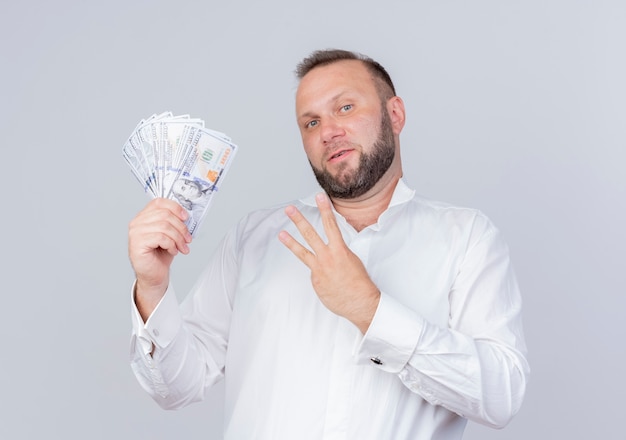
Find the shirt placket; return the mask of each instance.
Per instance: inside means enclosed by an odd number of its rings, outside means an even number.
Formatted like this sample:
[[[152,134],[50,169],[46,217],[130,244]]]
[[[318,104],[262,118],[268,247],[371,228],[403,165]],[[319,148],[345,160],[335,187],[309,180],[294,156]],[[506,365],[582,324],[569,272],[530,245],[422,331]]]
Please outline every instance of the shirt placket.
[[[328,398],[325,427],[323,436],[323,440],[353,440],[349,438],[350,431],[349,426],[353,395],[352,387],[357,366],[353,353],[354,349],[361,337],[359,330],[350,322],[343,318],[339,318],[335,336],[331,362]],[[370,241],[367,237],[369,230],[355,236],[355,232],[348,232],[342,231],[349,248],[360,258],[364,265],[367,265]]]

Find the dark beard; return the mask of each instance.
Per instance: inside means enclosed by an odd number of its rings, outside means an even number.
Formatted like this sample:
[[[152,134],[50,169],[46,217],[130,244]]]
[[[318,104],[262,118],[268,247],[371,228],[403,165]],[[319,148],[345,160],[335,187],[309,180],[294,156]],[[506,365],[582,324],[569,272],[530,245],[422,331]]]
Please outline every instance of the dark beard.
[[[346,199],[351,199],[359,197],[367,192],[378,182],[391,166],[395,155],[394,135],[391,125],[391,121],[385,107],[383,106],[379,137],[374,144],[371,153],[361,155],[359,165],[356,170],[347,173],[340,169],[336,178],[325,169],[318,169],[311,164],[313,172],[320,186],[331,198]]]

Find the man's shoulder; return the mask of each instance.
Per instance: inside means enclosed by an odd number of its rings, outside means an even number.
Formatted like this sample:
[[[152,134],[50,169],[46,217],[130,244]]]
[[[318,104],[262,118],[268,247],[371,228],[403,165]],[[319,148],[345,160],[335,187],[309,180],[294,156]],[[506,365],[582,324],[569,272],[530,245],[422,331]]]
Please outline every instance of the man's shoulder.
[[[481,213],[481,211],[475,208],[431,198],[416,193],[410,202],[417,208],[426,212],[435,213],[441,215],[451,215],[470,216],[474,216]]]
[[[423,221],[431,221],[435,224],[442,226],[446,224],[450,226],[475,228],[476,227],[490,229],[494,228],[492,222],[484,212],[477,208],[465,206],[435,199],[416,194],[410,201],[411,210],[415,216]]]
[[[415,215],[425,216],[442,217],[464,219],[472,219],[478,216],[484,216],[484,214],[478,209],[451,203],[426,196],[417,192],[416,190],[411,188],[402,178],[398,183],[391,202],[391,207],[406,204]]]

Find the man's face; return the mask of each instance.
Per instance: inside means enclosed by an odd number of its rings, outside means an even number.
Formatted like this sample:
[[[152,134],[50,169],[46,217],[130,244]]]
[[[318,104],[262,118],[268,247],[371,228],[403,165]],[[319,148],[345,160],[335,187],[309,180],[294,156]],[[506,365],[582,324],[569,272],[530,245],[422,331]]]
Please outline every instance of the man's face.
[[[331,197],[347,199],[357,198],[371,189],[387,171],[393,162],[395,151],[395,138],[388,112],[382,103],[371,75],[360,61],[348,60],[314,68],[302,78],[296,97],[296,112],[306,154],[319,184]]]

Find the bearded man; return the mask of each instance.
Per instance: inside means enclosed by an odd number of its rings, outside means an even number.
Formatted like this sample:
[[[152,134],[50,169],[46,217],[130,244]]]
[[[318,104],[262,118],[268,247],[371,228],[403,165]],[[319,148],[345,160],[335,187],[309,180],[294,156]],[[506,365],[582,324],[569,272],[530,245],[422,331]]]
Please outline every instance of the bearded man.
[[[521,300],[506,245],[499,232],[482,212],[418,197],[403,179],[399,136],[405,124],[405,107],[384,67],[367,56],[341,50],[315,51],[300,63],[296,72],[300,81],[296,96],[296,116],[308,160],[323,192],[276,208],[251,212],[226,235],[190,294],[179,307],[169,275],[171,263],[177,252],[188,253],[191,238],[185,227],[186,211],[172,200],[153,199],[129,226],[129,254],[136,277],[133,293],[132,367],[141,384],[163,408],[178,408],[202,399],[212,384],[225,379],[224,439],[447,439],[461,439],[467,420],[503,428],[520,409],[529,372],[521,320]]]

